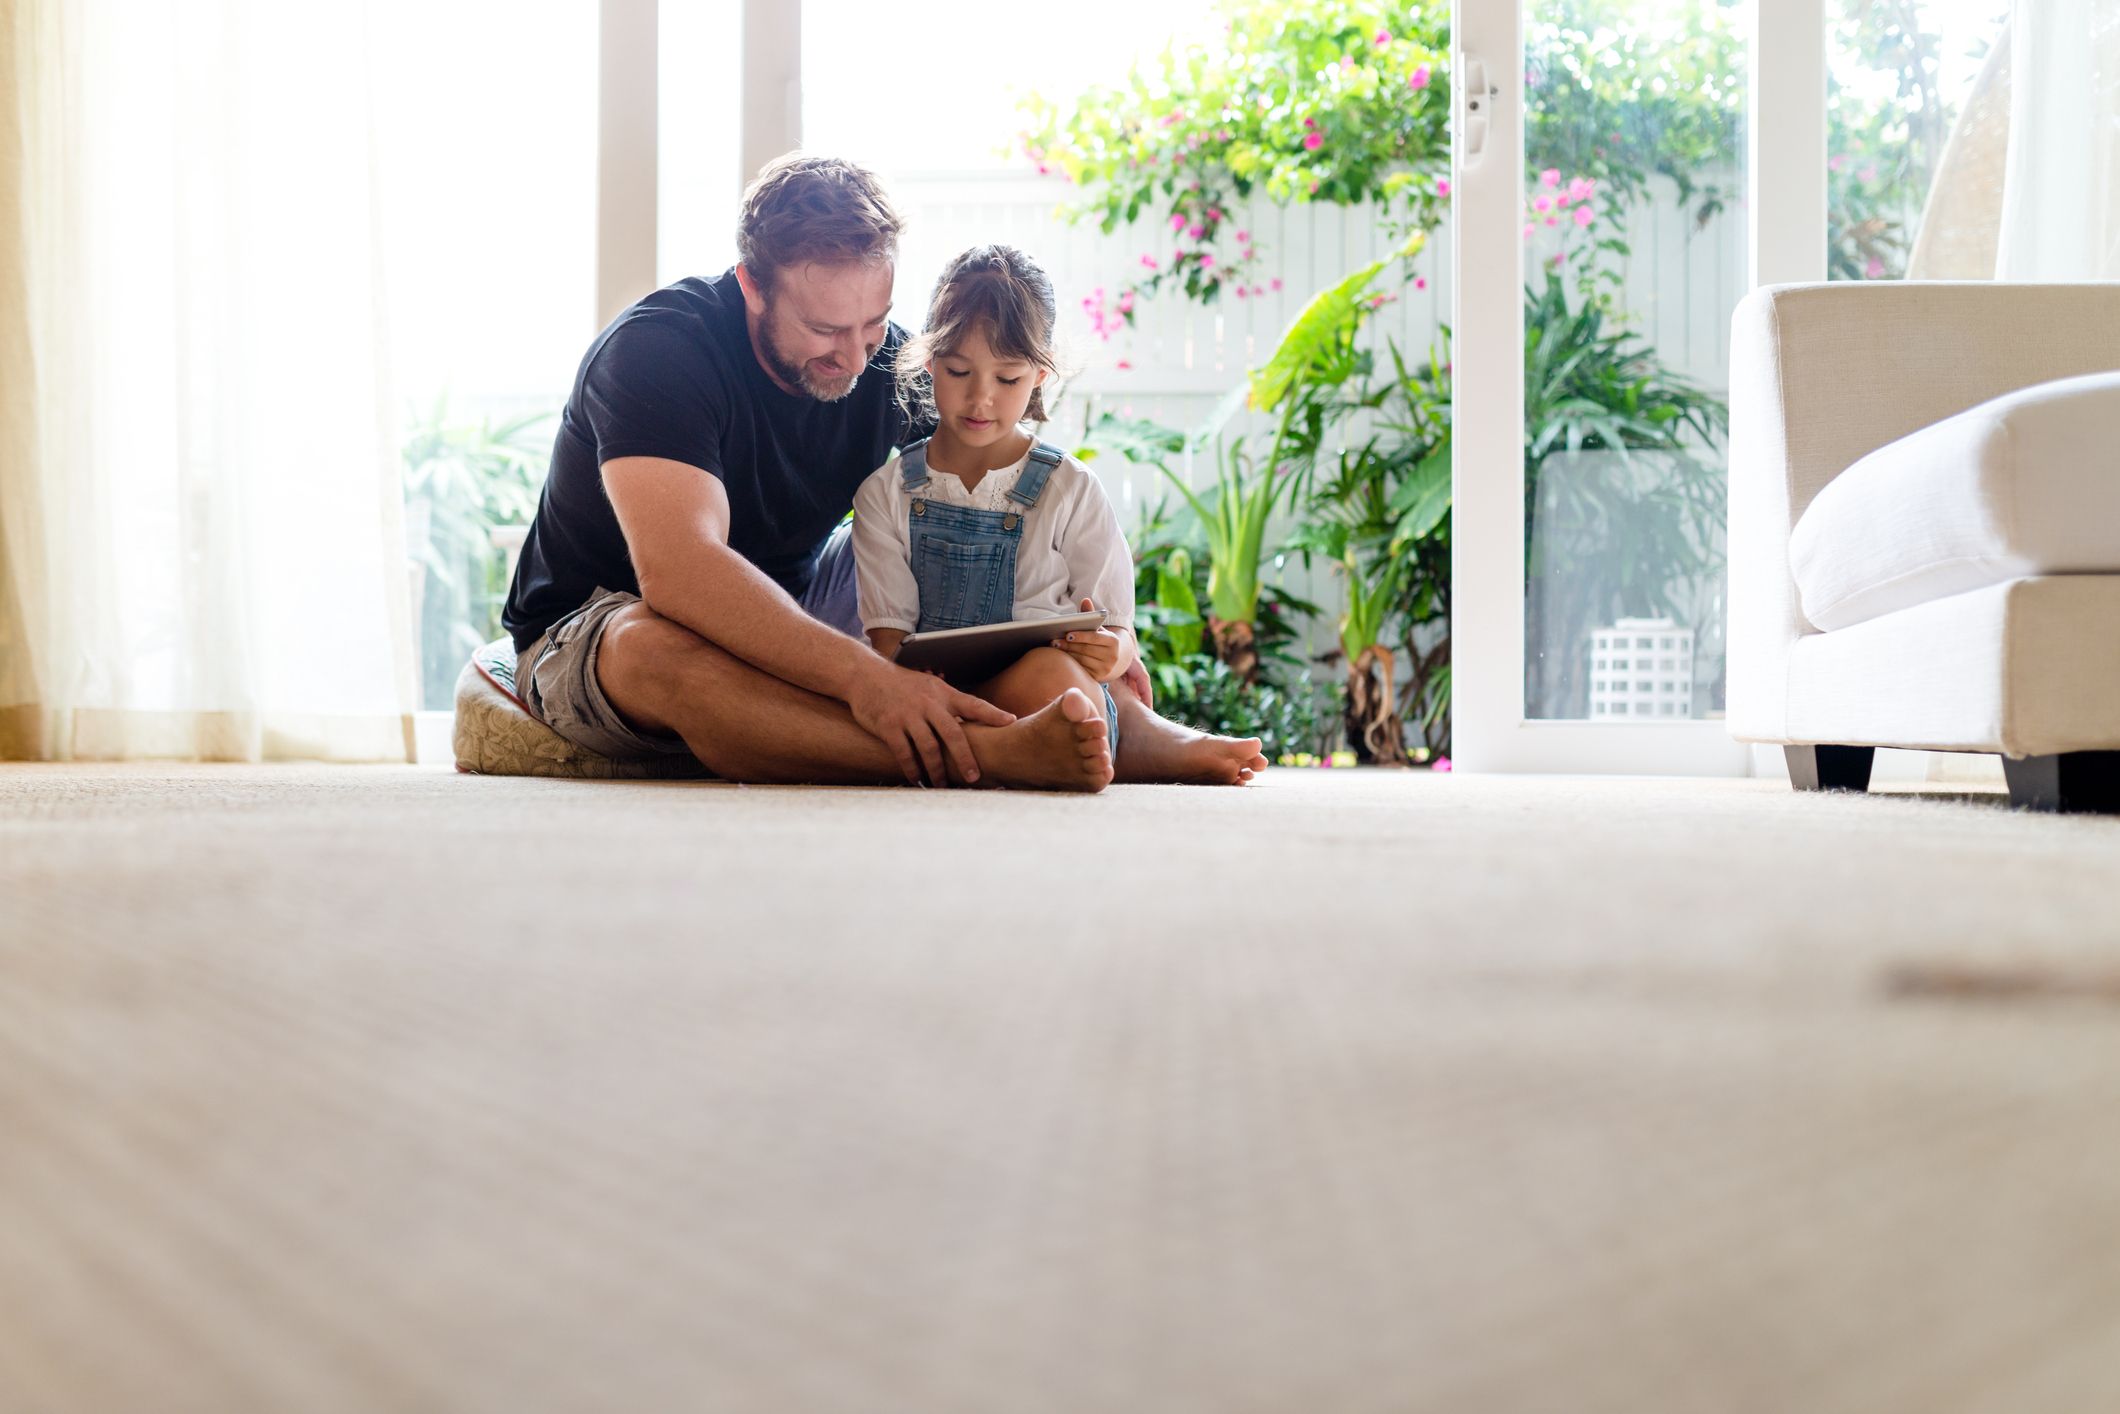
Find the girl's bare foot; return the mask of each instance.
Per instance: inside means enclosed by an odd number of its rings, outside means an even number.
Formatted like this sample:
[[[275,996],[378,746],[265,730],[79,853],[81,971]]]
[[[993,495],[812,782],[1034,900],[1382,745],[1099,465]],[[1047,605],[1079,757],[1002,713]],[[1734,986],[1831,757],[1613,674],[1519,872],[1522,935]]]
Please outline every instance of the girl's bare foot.
[[[980,785],[1099,793],[1113,780],[1113,765],[1102,708],[1077,689],[1070,689],[1045,707],[1005,727],[991,728],[967,725],[967,735],[980,768]]]
[[[1268,766],[1258,738],[1239,739],[1198,732],[1155,714],[1128,693],[1114,694],[1120,717],[1120,748],[1116,776],[1121,782],[1220,785],[1247,784]]]

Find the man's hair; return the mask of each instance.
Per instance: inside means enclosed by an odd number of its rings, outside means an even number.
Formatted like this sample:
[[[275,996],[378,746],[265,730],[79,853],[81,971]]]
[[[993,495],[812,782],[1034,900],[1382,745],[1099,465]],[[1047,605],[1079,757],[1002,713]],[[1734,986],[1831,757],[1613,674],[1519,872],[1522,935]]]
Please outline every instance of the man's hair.
[[[1055,344],[1057,306],[1053,285],[1043,269],[1021,251],[1001,244],[970,248],[951,261],[937,281],[922,331],[902,344],[895,364],[900,404],[915,421],[935,422],[932,378],[925,368],[932,359],[955,352],[969,331],[979,330],[997,358],[1027,362],[1046,371],[1053,381],[1065,375]],[[1039,424],[1047,420],[1047,391],[1058,392],[1055,382],[1033,389],[1026,411],[1026,420]]]
[[[843,159],[791,153],[769,162],[743,194],[737,237],[738,258],[761,292],[771,292],[779,271],[804,264],[847,265],[896,260],[898,237],[904,225],[873,172]]]

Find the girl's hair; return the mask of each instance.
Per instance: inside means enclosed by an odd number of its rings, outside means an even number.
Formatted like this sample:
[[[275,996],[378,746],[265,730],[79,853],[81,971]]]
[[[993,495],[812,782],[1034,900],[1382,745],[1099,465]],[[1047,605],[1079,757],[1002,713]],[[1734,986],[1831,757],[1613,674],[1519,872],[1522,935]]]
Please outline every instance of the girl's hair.
[[[1042,269],[1025,254],[1009,246],[985,245],[972,248],[951,261],[937,281],[923,330],[900,347],[895,367],[900,404],[915,421],[932,423],[937,417],[928,362],[957,350],[970,330],[980,331],[998,359],[1026,361],[1048,373],[1048,383],[1033,389],[1024,417],[1039,424],[1048,419],[1046,393],[1062,372],[1054,346],[1057,306],[1052,282]]]

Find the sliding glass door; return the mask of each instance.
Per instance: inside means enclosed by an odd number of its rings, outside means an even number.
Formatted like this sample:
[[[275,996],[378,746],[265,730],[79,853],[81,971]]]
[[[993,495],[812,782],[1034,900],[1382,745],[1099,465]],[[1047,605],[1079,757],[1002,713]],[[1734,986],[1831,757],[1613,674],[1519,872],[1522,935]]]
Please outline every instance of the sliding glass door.
[[[1462,0],[1458,8],[1455,633],[1457,761],[1467,769],[1745,774],[1750,754],[1723,730],[1728,331],[1735,304],[1762,275],[1760,241],[1789,243],[1791,236],[1758,228],[1752,114],[1755,52],[1773,53],[1780,22],[1796,33],[1815,4],[1778,0],[1762,15],[1729,0]],[[1798,131],[1794,158],[1769,150],[1771,162],[1822,175],[1822,152],[1805,161]],[[1782,71],[1800,89],[1814,65],[1799,61]]]

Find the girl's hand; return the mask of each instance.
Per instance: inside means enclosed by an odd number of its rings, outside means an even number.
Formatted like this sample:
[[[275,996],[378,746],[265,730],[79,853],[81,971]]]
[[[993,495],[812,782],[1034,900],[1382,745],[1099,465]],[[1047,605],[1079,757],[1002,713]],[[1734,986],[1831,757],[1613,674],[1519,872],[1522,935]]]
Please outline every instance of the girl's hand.
[[[1100,628],[1092,631],[1075,631],[1053,641],[1053,646],[1073,656],[1098,683],[1110,683],[1124,675],[1127,664],[1124,641],[1114,630]],[[1085,597],[1080,606],[1085,612],[1094,610],[1093,602]]]

